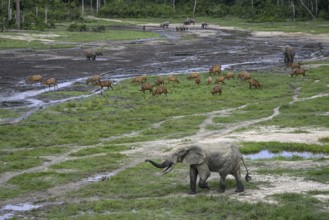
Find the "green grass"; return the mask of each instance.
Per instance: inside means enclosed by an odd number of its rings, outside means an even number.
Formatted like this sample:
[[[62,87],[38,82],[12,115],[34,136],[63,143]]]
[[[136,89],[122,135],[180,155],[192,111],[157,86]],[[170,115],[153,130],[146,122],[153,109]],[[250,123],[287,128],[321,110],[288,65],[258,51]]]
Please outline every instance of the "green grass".
[[[159,37],[159,35],[155,33],[139,31],[121,30],[106,30],[108,31],[97,33],[99,32],[59,32],[60,38],[59,36],[56,40],[60,41],[69,42],[83,42],[102,41],[108,41],[129,40],[133,40],[145,38],[150,38]]]
[[[218,18],[204,17],[200,17],[196,18],[196,23],[206,22],[209,24],[215,24],[221,26],[225,26],[241,28],[241,29],[249,31],[271,31],[294,32],[298,32],[314,34],[325,34],[329,33],[329,26],[327,21],[321,19],[309,21],[299,21],[295,22],[291,21],[281,22],[261,22],[263,23],[256,22],[252,22],[248,20],[235,17],[227,16],[229,17]],[[165,18],[167,19],[159,18],[154,18],[150,19],[122,19],[124,23],[131,21],[136,24],[153,23],[159,23],[159,24],[165,20],[171,23],[182,23],[184,19],[180,18]]]
[[[176,196],[188,192],[189,188],[187,167],[183,165],[177,165],[174,171],[169,174],[162,176],[155,175],[154,173],[159,172],[156,168],[145,169],[151,165],[143,163],[133,168],[128,169],[111,178],[111,180],[94,183],[66,195],[66,197],[74,200],[79,199],[80,203],[71,203],[64,205],[43,209],[43,212],[37,212],[33,213],[33,217],[40,217],[50,219],[64,219],[68,217],[75,219],[142,219],[186,219],[277,219],[278,217],[284,219],[326,219],[327,213],[322,211],[322,206],[326,204],[308,195],[288,193],[282,194],[274,194],[273,198],[280,201],[280,204],[268,204],[260,202],[256,203],[241,202],[232,198],[227,194],[219,194],[215,191],[218,186],[218,179],[210,182],[211,191],[203,190],[196,196]],[[228,181],[228,188],[235,188],[235,181]],[[97,196],[97,201],[89,201],[88,198]],[[249,182],[246,187],[250,188]]]
[[[145,130],[141,133],[146,139],[167,138],[179,137],[195,133],[198,129],[198,124],[203,120],[202,116],[192,116],[196,114],[245,105],[247,97],[250,104],[262,101],[271,100],[269,106],[264,105],[264,109],[270,111],[275,100],[288,102],[291,98],[288,87],[286,82],[280,84],[275,82],[279,78],[274,74],[269,74],[268,79],[274,82],[268,89],[258,90],[249,90],[246,83],[237,80],[228,82],[223,88],[223,96],[214,96],[210,94],[211,87],[205,85],[195,86],[193,81],[186,80],[184,75],[178,76],[181,84],[168,84],[168,97],[163,96],[155,97],[147,93],[140,93],[138,85],[131,85],[130,80],[125,81],[115,87],[113,91],[106,91],[104,95],[92,97],[82,101],[72,101],[51,107],[32,115],[22,123],[11,126],[0,126],[0,132],[4,134],[0,139],[0,146],[22,147],[37,146],[47,146],[55,144],[68,144],[73,143],[79,145],[97,143],[100,138],[107,138],[138,130]],[[149,129],[152,124],[161,122],[174,116],[182,116],[182,118],[168,120],[159,128]],[[16,135],[21,136],[20,140],[15,139]],[[153,76],[149,81],[155,81]],[[174,123],[176,119],[181,123]],[[153,135],[158,131],[159,135]]]
[[[156,38],[160,36],[159,34],[151,32],[145,32],[141,30],[107,30],[103,32],[95,32],[91,31],[81,32],[70,32],[66,31],[67,24],[61,24],[58,28],[42,32],[40,31],[24,31],[5,33],[0,34],[0,49],[14,49],[21,48],[44,49],[48,49],[63,48],[74,47],[77,43],[82,42],[108,41],[131,40],[135,40],[149,38]],[[44,42],[43,39],[47,40],[51,40],[51,42]]]
[[[0,153],[1,158],[0,169],[0,174],[6,172],[11,172],[18,171],[26,169],[40,165],[48,160],[42,156],[52,155],[55,156],[63,153],[67,151],[69,149],[66,147],[48,147],[46,148],[33,148],[25,150],[25,149],[20,150],[16,151],[7,151],[1,150]]]
[[[20,123],[15,125],[0,127],[0,149],[9,146],[18,148],[23,147],[32,147],[68,144],[85,145],[98,143],[100,139],[118,136],[135,131],[140,131],[139,135],[132,137],[130,141],[154,140],[160,138],[177,138],[192,135],[199,129],[199,125],[204,119],[204,113],[238,107],[246,105],[244,108],[231,112],[227,115],[214,118],[214,124],[207,128],[213,130],[241,121],[267,117],[273,114],[273,109],[280,106],[280,115],[270,121],[260,123],[264,125],[275,125],[283,127],[294,127],[299,128],[305,126],[328,127],[326,112],[327,108],[326,104],[329,96],[297,102],[290,104],[294,91],[289,85],[297,80],[302,80],[300,95],[311,97],[326,90],[326,86],[322,82],[328,80],[323,68],[318,68],[310,71],[308,79],[300,79],[282,77],[274,73],[252,73],[253,76],[261,81],[264,87],[259,90],[248,88],[248,83],[237,80],[230,80],[223,86],[223,92],[221,96],[210,94],[211,87],[204,84],[208,74],[202,76],[204,83],[197,87],[193,81],[188,81],[184,75],[177,76],[181,82],[180,84],[167,84],[169,92],[168,97],[162,96],[152,96],[148,93],[140,93],[138,85],[132,85],[128,79],[115,86],[114,90],[104,92],[103,96],[95,96],[82,100],[71,101],[42,110]],[[129,140],[125,138],[117,141],[117,143]],[[149,77],[149,81],[154,82],[155,77]],[[160,127],[151,127],[161,122]],[[319,82],[314,83],[315,76]],[[59,96],[65,95],[59,92]],[[18,141],[17,136],[21,137]]]
[[[289,85],[297,79],[281,77],[274,73],[252,73],[265,85],[262,90],[249,90],[246,82],[232,80],[223,85],[223,95],[214,97],[210,93],[211,87],[206,85],[196,86],[193,81],[187,81],[185,75],[177,75],[182,84],[167,84],[169,91],[168,96],[153,97],[148,93],[140,93],[138,85],[132,85],[130,80],[123,81],[112,90],[104,92],[103,96],[94,96],[84,100],[73,101],[57,105],[35,113],[23,122],[13,125],[1,125],[0,130],[1,161],[8,161],[6,165],[1,167],[2,172],[17,171],[38,166],[44,161],[43,155],[57,155],[68,151],[71,145],[86,145],[99,143],[100,138],[118,137],[99,146],[82,147],[80,151],[72,151],[66,160],[51,166],[45,171],[20,174],[10,179],[1,189],[0,199],[14,198],[32,192],[49,189],[55,186],[80,180],[101,173],[108,173],[123,166],[127,158],[119,152],[131,148],[121,143],[186,137],[194,134],[199,130],[199,126],[206,117],[205,113],[246,105],[241,109],[230,111],[227,116],[214,118],[214,126],[228,125],[242,121],[270,116],[275,107],[282,106],[281,113],[270,125],[277,120],[284,124],[288,117],[281,119],[286,114],[292,117],[299,111],[298,105],[304,105],[300,107],[306,115],[326,111],[323,102],[323,97],[290,104],[294,91]],[[242,219],[249,218],[270,219],[276,216],[283,218],[308,218],[325,219],[327,213],[321,212],[323,203],[308,195],[293,195],[285,194],[275,195],[274,199],[280,200],[280,205],[270,205],[260,202],[256,204],[236,201],[226,194],[217,194],[218,176],[209,182],[211,190],[209,191],[199,189],[200,194],[191,197],[177,196],[189,192],[188,168],[183,164],[178,164],[169,175],[159,176],[160,171],[145,163],[141,163],[112,177],[109,181],[99,181],[67,193],[59,200],[82,201],[78,203],[69,202],[64,205],[45,208],[41,212],[37,210],[31,212],[30,215],[47,219],[64,219],[68,217],[80,219],[100,219],[117,218],[122,219],[139,218],[178,219],[183,218],[196,219],[205,218],[210,219],[227,218]],[[288,175],[325,183],[329,181],[326,167],[322,166],[312,169],[299,169],[279,168],[264,166],[264,162],[247,160],[248,166],[260,166],[255,172],[276,175]],[[243,143],[242,153],[254,153],[266,148],[274,152],[283,150],[296,151],[328,152],[327,138],[322,138],[323,145],[309,145],[293,143],[264,142],[260,143]],[[300,81],[302,88],[306,87],[311,92],[300,92],[309,98],[323,90],[310,88],[319,86],[324,89],[320,83],[327,78],[321,67],[310,72],[310,78]],[[295,132],[305,132],[297,126],[309,126],[311,120],[305,117],[288,125],[296,128]],[[259,180],[254,180],[245,184],[246,189],[256,189],[269,183]],[[227,188],[232,191],[235,187],[235,181],[228,179]],[[140,131],[134,137],[119,137],[133,131]],[[65,144],[63,148],[54,148],[50,146]],[[312,83],[315,75],[320,82]],[[319,123],[325,127],[326,118],[321,118],[324,122]],[[18,150],[8,151],[9,146]],[[150,77],[149,81],[154,81],[156,77]],[[207,73],[201,79],[206,80]],[[89,198],[98,198],[91,202]],[[219,202],[222,207],[218,209]],[[31,151],[24,148],[30,147]],[[314,201],[310,206],[309,201]]]
[[[7,182],[13,187],[0,192],[0,199],[11,198],[29,192],[31,192],[48,189],[52,187],[74,181],[77,181],[87,177],[95,173],[110,172],[122,166],[122,161],[127,157],[118,152],[127,148],[123,147],[114,147],[106,145],[102,147],[96,148],[84,149],[72,154],[75,158],[64,159],[64,161],[56,164],[49,167],[47,171],[23,173],[12,178]],[[1,169],[1,171],[17,171],[40,165],[46,160],[39,157],[46,155],[50,155],[55,156],[68,148],[36,148],[38,149],[27,151],[16,151],[6,156],[2,156],[3,161],[5,162],[6,166]],[[83,156],[83,158],[78,158],[78,156]],[[88,152],[88,156],[87,154],[82,152]]]
[[[211,86],[204,85],[208,74],[202,76],[203,84],[197,87],[193,81],[187,81],[185,75],[178,75],[181,84],[167,84],[169,92],[168,96],[153,97],[148,93],[140,93],[138,85],[132,85],[129,79],[116,85],[113,91],[107,91],[101,96],[95,96],[82,100],[76,100],[53,106],[35,113],[22,122],[10,125],[6,124],[0,126],[0,174],[4,175],[10,172],[18,172],[15,176],[0,186],[0,201],[21,196],[29,196],[31,192],[43,191],[59,185],[82,180],[100,173],[109,173],[125,165],[129,158],[121,153],[131,147],[128,143],[134,142],[187,137],[196,133],[209,112],[224,110],[244,106],[244,108],[230,111],[226,114],[214,118],[213,124],[206,129],[215,130],[242,122],[267,117],[273,114],[273,109],[280,106],[280,115],[269,121],[260,123],[255,126],[274,125],[281,127],[292,127],[296,133],[304,133],[309,127],[320,128],[328,128],[329,124],[327,113],[328,96],[310,99],[314,96],[328,91],[328,80],[327,67],[309,68],[306,79],[284,77],[274,72],[251,73],[264,85],[262,90],[249,90],[246,82],[231,80],[222,86],[224,93],[220,96],[210,94]],[[106,181],[92,183],[50,200],[65,201],[62,205],[49,206],[23,214],[36,219],[275,219],[327,219],[328,213],[323,207],[327,207],[329,202],[316,199],[313,195],[329,193],[321,191],[300,194],[290,193],[277,194],[263,200],[273,199],[280,204],[268,204],[264,202],[252,203],[239,201],[231,193],[217,194],[219,176],[213,172],[214,179],[209,181],[210,191],[199,189],[197,196],[186,196],[189,189],[189,178],[188,167],[183,164],[176,165],[174,171],[166,175],[159,175],[161,171],[145,163],[141,163],[131,168],[128,168]],[[279,168],[270,164],[289,159],[281,159],[246,161],[254,173],[270,175],[285,175],[325,183],[329,183],[327,166],[323,165],[303,169]],[[310,33],[329,33],[323,22],[309,22],[288,23],[254,24],[238,19],[225,18],[204,20],[218,25],[239,26],[245,29],[269,30],[304,31]],[[85,34],[68,33],[64,31],[68,23],[54,30],[61,35],[51,47],[63,46],[72,41],[80,42],[114,40],[124,34],[127,39],[151,37],[158,37],[142,33],[128,32],[115,33],[110,31],[100,34],[89,33]],[[265,149],[275,152],[284,150],[293,151],[306,151],[328,153],[329,136],[319,139],[324,145],[270,142],[252,143],[243,143],[242,153],[253,153]],[[32,41],[28,44],[20,41],[4,40],[0,37],[0,48],[46,48],[51,46]],[[43,170],[18,173],[30,168],[37,168],[48,160],[47,156],[54,157],[63,156],[67,158]],[[45,99],[58,99],[87,93],[70,91],[43,94]],[[270,187],[269,183],[263,180],[254,179],[244,185],[247,190],[256,190],[264,185]],[[1,118],[12,117],[20,112],[0,111]],[[87,26],[112,25],[106,21],[87,22]],[[298,98],[307,99],[293,102],[294,88],[300,88]],[[227,184],[228,190],[234,191],[235,181],[228,179]],[[312,159],[315,164],[326,161],[326,158]],[[120,136],[138,131],[133,137]],[[150,20],[134,20],[140,24]],[[156,77],[150,77],[149,81],[154,82]],[[29,32],[37,35],[44,32]],[[120,26],[129,24],[127,20]],[[294,158],[290,160],[301,160],[301,158]],[[81,150],[74,150],[80,146]]]
[[[261,203],[253,204],[245,203],[233,200],[225,196],[220,197],[204,196],[196,196],[198,197],[174,198],[154,198],[139,200],[123,200],[119,201],[111,199],[92,202],[86,202],[83,204],[72,204],[65,207],[57,208],[48,211],[47,218],[56,219],[65,219],[68,215],[73,219],[164,219],[278,219],[278,215],[280,219],[326,219],[326,213],[320,211],[321,201],[309,199],[306,195],[291,200],[288,204],[284,203],[281,205],[272,205]]]
[[[284,176],[301,177],[305,180],[308,180],[317,182],[325,184],[329,182],[329,176],[327,175],[329,170],[327,166],[319,166],[315,168],[303,169],[298,168],[300,167],[283,167],[277,168],[274,166],[262,166],[261,168],[257,169],[257,173],[260,174],[278,176]],[[316,162],[319,160],[324,160],[322,159],[315,159],[312,161]]]
[[[66,29],[71,23],[66,22],[57,24],[55,29],[43,31],[24,31],[12,33],[4,33],[0,34],[0,49],[28,48],[39,49],[49,49],[73,47],[79,42],[105,41],[132,40],[146,38],[155,38],[161,35],[152,32],[117,30],[110,30],[108,29],[104,32],[96,32],[90,31],[84,32],[67,32]],[[246,20],[232,17],[226,17],[221,19],[207,18],[198,18],[197,22],[205,21],[212,24],[216,24],[222,26],[229,26],[241,28],[241,29],[251,31],[273,31],[296,32],[301,32],[313,34],[325,34],[329,33],[328,23],[325,21],[318,20],[302,22],[281,22],[259,23],[253,23]],[[122,26],[142,24],[151,22],[152,23],[161,23],[164,19],[161,18],[143,19],[121,19],[123,22],[111,21],[104,19],[96,20],[88,17],[84,23],[91,30],[92,27],[103,26],[107,27],[112,26]],[[13,37],[20,36],[27,36],[24,34],[36,35],[37,39],[24,40],[14,40]],[[54,41],[50,43],[44,43],[38,39],[38,38],[46,34],[51,34],[56,36],[44,37]],[[165,19],[170,21],[172,23],[182,23],[182,19]],[[11,35],[12,37],[6,38],[1,37],[1,35]]]
[[[254,23],[247,20],[233,17],[226,17],[221,19],[207,18],[202,18],[202,21],[205,21],[209,23],[217,24],[221,26],[231,26],[240,28],[244,30],[255,31],[271,31],[294,32],[299,32],[313,34],[329,34],[329,28],[328,22],[324,20],[302,21],[292,22],[294,21],[278,22],[272,22]],[[197,20],[201,20],[201,18]]]
[[[52,92],[47,92],[37,95],[37,98],[40,99],[54,100],[70,98],[71,97],[75,97],[80,96],[87,95],[90,93],[86,91],[50,91]]]
[[[18,117],[18,114],[11,110],[5,109],[0,109],[0,120],[3,119],[7,118]]]
[[[277,153],[282,151],[297,152],[305,152],[320,153],[324,153],[329,154],[329,145],[306,144],[296,143],[292,143],[272,142],[245,142],[240,150],[242,153],[247,154],[251,154],[259,152],[262,150],[268,150],[273,153]]]
[[[264,122],[263,125],[274,125],[282,127],[292,127],[299,128],[304,126],[308,126],[316,128],[323,127],[328,127],[327,119],[327,115],[325,114],[328,110],[327,104],[329,100],[329,96],[324,96],[326,97],[322,97],[315,99],[310,99],[305,101],[293,103],[294,104],[289,104],[283,105],[280,109],[281,114],[273,119],[271,122]]]

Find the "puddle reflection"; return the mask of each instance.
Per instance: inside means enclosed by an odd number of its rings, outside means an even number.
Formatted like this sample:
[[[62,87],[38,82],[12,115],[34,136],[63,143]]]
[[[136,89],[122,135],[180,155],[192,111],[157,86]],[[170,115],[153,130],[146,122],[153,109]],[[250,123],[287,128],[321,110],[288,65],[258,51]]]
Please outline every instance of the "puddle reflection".
[[[251,160],[262,159],[269,159],[277,157],[283,157],[290,158],[294,156],[297,156],[305,159],[316,158],[320,158],[325,156],[325,154],[320,153],[316,154],[311,152],[294,152],[282,151],[277,153],[273,153],[267,150],[263,150],[255,154],[248,154],[244,155],[244,158],[253,159]]]

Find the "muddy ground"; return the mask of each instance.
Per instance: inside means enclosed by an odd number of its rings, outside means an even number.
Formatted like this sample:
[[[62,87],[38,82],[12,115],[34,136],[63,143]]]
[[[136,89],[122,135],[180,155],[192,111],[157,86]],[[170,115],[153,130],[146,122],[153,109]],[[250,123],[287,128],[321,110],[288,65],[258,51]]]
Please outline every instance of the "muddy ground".
[[[177,32],[173,29],[163,30],[155,29],[151,30],[160,33],[164,38],[119,42],[100,42],[88,43],[89,47],[103,47],[103,56],[95,61],[87,61],[83,56],[78,45],[72,49],[36,50],[8,50],[0,52],[0,75],[1,83],[0,93],[2,100],[1,106],[4,108],[13,107],[5,98],[11,96],[16,93],[33,90],[33,86],[24,83],[24,78],[32,74],[39,74],[49,77],[56,77],[60,83],[80,79],[83,84],[83,79],[93,74],[102,74],[104,78],[115,79],[144,74],[150,75],[157,74],[186,73],[193,71],[207,71],[212,64],[221,63],[225,68],[236,71],[244,70],[253,71],[274,71],[282,75],[290,73],[283,66],[282,47],[287,44],[295,47],[297,52],[296,61],[317,60],[329,57],[329,38],[321,36],[314,37],[300,34],[266,33],[253,33],[210,25],[208,29],[202,30],[196,27],[184,32]],[[212,118],[218,115],[226,114],[236,109],[228,109],[223,111],[204,113],[208,117],[200,126],[200,130],[195,135],[187,138],[203,143],[253,141],[263,141],[265,136],[267,141],[277,141],[307,143],[318,143],[319,138],[329,136],[329,130],[303,128],[307,133],[298,134],[287,129],[269,128],[258,128],[244,132],[236,132],[236,130],[256,124],[261,121],[270,120],[280,114],[279,106],[273,110],[273,116],[244,122],[232,127],[210,132],[204,129],[212,123]],[[329,185],[304,180],[300,178],[284,176],[256,175],[252,177],[269,183],[256,190],[248,190],[244,193],[238,195],[231,191],[226,192],[234,198],[244,201],[256,202],[263,201],[265,197],[276,193],[291,192],[303,193],[314,189],[328,191]],[[164,155],[162,149],[179,144],[186,138],[175,140],[162,140],[131,144],[131,150],[126,153],[132,158],[128,165],[108,174],[100,174],[100,177],[110,177],[141,162],[146,158],[155,155],[159,156]],[[0,201],[0,207],[10,204],[28,203],[36,203],[46,206],[47,204],[38,202],[55,197],[60,198],[61,195],[90,183],[87,179],[63,185],[41,192],[36,192],[26,196],[5,201]],[[0,177],[0,184],[4,183],[11,178],[22,173],[43,170],[54,164],[70,159],[68,155],[85,147],[77,146],[65,154],[50,158],[48,162],[38,167],[15,173],[6,173]],[[277,162],[269,162],[267,166],[289,166],[293,169],[299,169],[319,166],[311,161]],[[329,201],[327,194],[317,196],[320,200]],[[296,95],[293,102],[303,101]],[[321,165],[328,165],[328,160],[324,160]],[[139,135],[137,132],[126,135],[130,136]],[[217,195],[216,191],[212,190],[208,193]],[[11,212],[2,209],[1,214]],[[250,167],[251,171],[257,170],[257,167]],[[72,88],[63,86],[63,90]],[[275,201],[266,199],[266,201],[275,203]],[[218,178],[215,174],[213,178]]]
[[[288,74],[289,70],[284,69],[283,62],[282,47],[288,44],[296,49],[295,61],[317,60],[329,57],[329,40],[327,35],[319,35],[315,36],[298,33],[287,34],[278,32],[261,32],[253,33],[232,28],[209,25],[207,29],[201,29],[199,25],[191,26],[189,30],[177,32],[174,24],[169,29],[160,29],[156,24],[148,24],[146,31],[153,31],[158,33],[162,36],[158,38],[127,41],[109,41],[82,43],[77,43],[74,48],[66,49],[39,50],[31,49],[13,49],[0,51],[0,108],[31,107],[37,109],[46,105],[48,100],[44,100],[36,95],[47,91],[45,90],[32,93],[37,89],[43,88],[26,83],[26,77],[35,74],[39,74],[46,78],[55,77],[59,84],[60,90],[83,90],[87,87],[76,86],[84,82],[87,77],[96,74],[101,74],[103,79],[116,80],[143,74],[149,75],[187,73],[194,71],[207,72],[212,65],[219,63],[227,70],[239,71],[243,70],[252,71],[271,71],[281,74]],[[87,47],[98,49],[103,52],[103,56],[97,57],[95,61],[86,60],[81,49]],[[42,35],[42,41],[47,44],[51,44],[52,36]],[[17,122],[23,118],[14,119],[2,119],[0,123]],[[23,34],[19,37],[32,41],[36,36]],[[11,37],[10,32],[2,35]],[[92,92],[94,88],[90,87],[87,92]],[[134,26],[134,30],[143,28]]]
[[[161,34],[162,38],[118,42],[108,41],[77,44],[75,48],[46,50],[20,49],[4,50],[0,51],[0,96],[6,96],[21,91],[30,90],[31,86],[24,84],[25,78],[33,74],[40,74],[47,78],[53,77],[57,78],[59,83],[87,77],[93,74],[105,74],[104,78],[114,79],[118,76],[125,76],[175,73],[196,71],[207,71],[212,64],[219,63],[232,70],[253,70],[277,68],[278,73],[286,73],[283,68],[282,46],[289,44],[297,49],[296,61],[302,61],[324,57],[329,57],[329,41],[325,38],[314,39],[307,36],[263,34],[258,34],[232,29],[210,25],[207,29],[201,29],[196,25],[191,27],[189,31],[178,32],[173,28],[163,30],[156,28],[147,28],[146,31],[154,31]],[[103,56],[97,57],[96,61],[87,61],[83,56],[80,47],[102,48]]]

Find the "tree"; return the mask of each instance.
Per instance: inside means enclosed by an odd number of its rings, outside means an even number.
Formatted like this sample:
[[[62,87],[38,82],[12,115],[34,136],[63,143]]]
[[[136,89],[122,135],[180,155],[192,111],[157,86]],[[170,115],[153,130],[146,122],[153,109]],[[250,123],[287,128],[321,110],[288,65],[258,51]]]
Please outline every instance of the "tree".
[[[195,12],[196,8],[197,0],[194,1],[193,14],[193,19],[195,16]]]
[[[81,5],[82,3],[81,10],[81,17],[83,17],[84,13],[84,0],[82,0],[82,1]]]
[[[308,12],[312,17],[314,20],[315,17],[311,11],[305,4],[303,0],[300,0],[300,1],[302,5]]]
[[[12,17],[12,13],[11,2],[12,1],[8,0],[8,21],[11,21]]]
[[[20,0],[16,0],[15,3],[16,1],[16,26],[19,30],[20,28]]]
[[[296,13],[295,12],[295,6],[293,1],[291,0],[291,3],[293,15],[293,21],[295,22]]]

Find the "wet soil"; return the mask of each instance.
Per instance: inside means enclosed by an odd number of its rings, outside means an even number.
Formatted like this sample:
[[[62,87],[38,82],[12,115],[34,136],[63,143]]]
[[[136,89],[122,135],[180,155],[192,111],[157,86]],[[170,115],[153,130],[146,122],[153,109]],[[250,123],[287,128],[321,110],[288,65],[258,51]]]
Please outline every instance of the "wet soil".
[[[31,49],[17,49],[0,51],[0,97],[6,97],[18,92],[33,90],[35,85],[25,84],[25,77],[34,74],[40,74],[46,78],[55,77],[59,83],[85,78],[94,74],[104,74],[103,78],[113,79],[143,74],[149,75],[175,73],[185,73],[193,71],[207,71],[211,65],[218,63],[231,70],[250,70],[248,71],[276,68],[277,73],[286,73],[283,67],[282,46],[289,44],[297,49],[296,61],[325,57],[329,57],[329,42],[323,42],[310,39],[306,37],[286,36],[272,36],[256,35],[249,32],[212,26],[207,29],[201,29],[195,26],[186,31],[177,32],[174,28],[165,30],[149,28],[145,31],[154,31],[160,33],[162,37],[155,39],[148,39],[116,42],[110,41],[79,44],[74,48],[66,49],[37,50]],[[81,46],[99,48],[103,49],[103,56],[96,57],[96,61],[89,61],[85,59],[81,50]],[[6,107],[5,99],[2,99],[1,107]],[[12,105],[21,105],[21,103],[15,103]]]
[[[26,77],[35,74],[39,74],[46,78],[55,77],[59,84],[59,90],[66,91],[80,91],[89,94],[96,92],[95,87],[81,86],[90,75],[101,74],[103,79],[109,79],[113,81],[138,75],[153,75],[187,73],[194,71],[206,72],[214,64],[221,64],[223,69],[235,71],[260,71],[264,70],[284,74],[290,73],[283,67],[282,47],[288,44],[296,49],[295,61],[315,60],[329,57],[329,41],[327,36],[316,36],[299,34],[269,33],[259,32],[253,33],[232,28],[211,25],[206,29],[202,29],[197,25],[193,26],[187,31],[177,31],[173,28],[163,29],[155,28],[159,25],[150,24],[145,31],[152,31],[161,34],[158,38],[134,40],[130,41],[107,41],[83,43],[77,43],[74,48],[44,50],[24,49],[0,50],[0,108],[20,110],[19,115],[15,118],[3,116],[0,123],[14,123],[22,120],[30,114],[52,103],[62,102],[66,100],[58,97],[39,96],[49,90],[39,84],[30,84],[26,82]],[[101,48],[104,56],[98,56],[95,61],[86,59],[81,49],[83,47]],[[127,29],[143,29],[142,27],[120,27]]]

